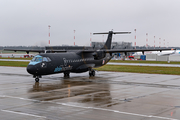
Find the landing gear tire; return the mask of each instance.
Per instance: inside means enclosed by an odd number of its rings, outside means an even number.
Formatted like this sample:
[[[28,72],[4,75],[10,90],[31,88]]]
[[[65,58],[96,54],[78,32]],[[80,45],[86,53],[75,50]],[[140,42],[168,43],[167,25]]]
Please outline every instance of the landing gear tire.
[[[92,76],[95,76],[95,71],[93,69],[92,73]]]
[[[39,78],[42,78],[41,75],[35,76],[37,75],[33,75],[33,78],[35,78],[35,82],[39,82]]]
[[[35,82],[39,82],[39,78],[35,78]]]
[[[90,78],[91,76],[95,76],[95,70],[90,70],[89,73]]]
[[[69,78],[70,76],[70,72],[64,72],[64,76],[65,78]]]

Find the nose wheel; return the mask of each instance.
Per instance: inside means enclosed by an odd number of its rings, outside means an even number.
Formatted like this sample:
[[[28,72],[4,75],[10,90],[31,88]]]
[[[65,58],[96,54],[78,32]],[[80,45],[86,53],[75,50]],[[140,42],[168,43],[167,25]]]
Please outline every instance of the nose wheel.
[[[39,78],[35,78],[35,82],[39,82]]]
[[[89,72],[89,76],[92,77],[90,76],[95,76],[95,70],[91,69]]]
[[[35,78],[35,82],[39,82],[40,79],[38,78],[41,78],[41,75],[38,76],[34,75],[33,78]]]

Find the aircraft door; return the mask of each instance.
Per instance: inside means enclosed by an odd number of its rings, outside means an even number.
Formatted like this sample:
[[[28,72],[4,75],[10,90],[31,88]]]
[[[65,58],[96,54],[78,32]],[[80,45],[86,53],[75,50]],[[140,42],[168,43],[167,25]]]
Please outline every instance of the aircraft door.
[[[67,63],[66,58],[63,58],[65,68],[67,65]]]

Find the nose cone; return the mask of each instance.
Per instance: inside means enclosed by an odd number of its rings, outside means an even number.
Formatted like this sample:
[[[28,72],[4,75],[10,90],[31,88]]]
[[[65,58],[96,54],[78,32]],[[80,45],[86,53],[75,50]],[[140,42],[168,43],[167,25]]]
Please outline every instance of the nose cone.
[[[27,71],[29,74],[33,74],[33,76],[36,72],[36,69],[34,65],[28,65],[27,67]]]

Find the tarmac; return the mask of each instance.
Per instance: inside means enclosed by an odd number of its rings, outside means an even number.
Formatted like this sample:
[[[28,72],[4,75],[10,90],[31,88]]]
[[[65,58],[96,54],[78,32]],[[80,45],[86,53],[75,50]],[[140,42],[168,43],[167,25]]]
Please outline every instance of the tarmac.
[[[77,74],[70,74],[70,78],[64,78],[63,74],[59,74],[44,76],[41,78],[39,83],[35,83],[34,78],[26,72],[26,68],[20,67],[0,67],[0,119],[5,120],[68,120],[180,120],[180,76],[176,75],[147,74],[116,72],[97,72],[95,77],[89,77],[88,72]]]

